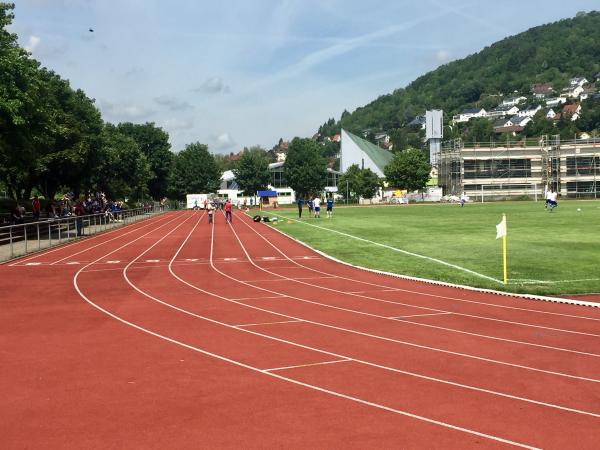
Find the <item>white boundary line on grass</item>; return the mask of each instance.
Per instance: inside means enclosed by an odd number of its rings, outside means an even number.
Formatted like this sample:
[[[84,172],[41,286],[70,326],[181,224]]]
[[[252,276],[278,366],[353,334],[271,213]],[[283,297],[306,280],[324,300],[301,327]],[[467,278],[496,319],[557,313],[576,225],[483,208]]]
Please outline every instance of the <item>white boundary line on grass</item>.
[[[282,231],[276,227],[270,226],[269,228],[279,233],[318,254],[325,258],[344,265],[373,273],[385,275],[396,278],[422,282],[424,283],[462,289],[471,291],[494,294],[503,296],[527,299],[532,300],[539,300],[557,303],[562,303],[580,306],[584,306],[600,308],[600,303],[583,301],[565,298],[514,293],[474,287],[424,278],[409,276],[365,267],[357,265],[341,260],[321,251],[302,241]],[[266,214],[277,215],[273,213],[265,212]]]
[[[411,256],[424,259],[462,271],[469,273],[472,275],[502,284],[501,280],[491,277],[457,265],[449,263],[445,261],[416,253],[404,250],[385,244],[380,243],[346,233],[340,231],[327,228],[295,219],[286,217],[285,219],[294,221],[306,225],[334,233],[357,240],[362,241],[367,243]],[[274,213],[266,212],[268,214],[276,216]]]

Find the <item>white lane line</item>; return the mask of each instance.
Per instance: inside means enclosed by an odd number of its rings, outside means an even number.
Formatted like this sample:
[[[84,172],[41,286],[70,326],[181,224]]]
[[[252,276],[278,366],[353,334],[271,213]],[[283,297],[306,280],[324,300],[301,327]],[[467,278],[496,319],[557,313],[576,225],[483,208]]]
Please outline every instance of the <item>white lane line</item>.
[[[82,263],[75,261],[70,261],[72,262],[67,262],[66,265],[78,265]]]
[[[235,257],[230,257],[228,258],[223,258],[223,261],[235,261],[239,259]]]
[[[121,262],[120,260],[109,260],[104,263],[108,264],[117,264]]]
[[[300,320],[290,320],[286,321],[278,321],[274,322],[258,323],[243,324],[235,325],[235,327],[246,327],[259,326],[268,325],[279,324],[296,323],[303,322]]]
[[[247,307],[261,311],[292,319],[304,320],[305,322],[350,333],[410,346],[473,359],[537,372],[544,373],[570,378],[579,379],[600,383],[600,379],[594,379],[565,373],[546,370],[520,364],[506,362],[459,352],[457,352],[395,339],[336,326],[329,324],[313,321],[303,318],[287,315],[249,304],[238,303]],[[241,280],[235,278],[219,270],[211,261],[212,268],[217,272],[234,281],[253,287],[262,291],[274,294],[280,294],[282,293],[258,286],[254,286]],[[523,343],[519,341],[514,341],[517,343],[555,350],[587,355],[590,356],[599,357],[600,355],[546,346],[541,344]],[[199,291],[210,294],[228,301],[232,300],[204,290],[178,277],[174,274],[175,277],[179,279],[185,284]],[[329,306],[330,308],[344,310],[342,308],[326,305],[296,297],[288,294],[286,298],[293,299],[307,303],[313,303],[324,306]],[[502,341],[514,342],[508,339],[499,338],[482,335],[480,337]],[[243,250],[248,255],[233,226],[231,228]],[[357,312],[359,314],[370,316],[374,316],[373,314]],[[389,320],[387,317],[381,316],[379,317]],[[428,327],[437,328],[441,328],[428,325]],[[424,326],[418,322],[413,323]],[[472,334],[465,332],[459,332],[466,334]]]
[[[417,308],[437,312],[449,312],[461,316],[504,323],[521,326],[581,335],[596,337],[600,337],[600,335],[556,328],[532,324],[487,317],[477,315],[437,309],[426,307],[369,296],[351,293],[323,286],[319,288],[326,290],[342,294],[347,294],[363,298],[380,302]],[[468,332],[451,328],[437,326],[415,322],[405,321],[415,325],[486,338],[487,339],[494,339],[523,344],[537,346],[544,348],[550,348],[577,353],[580,353],[574,350],[566,349],[527,342],[514,340]],[[329,274],[324,272],[304,266],[291,260],[277,247],[267,239],[243,221],[242,222],[253,231],[268,244],[293,263],[316,273]],[[258,268],[264,272],[276,275],[283,279],[309,285],[298,278],[290,278],[276,273],[256,265],[248,256],[249,261]],[[356,310],[340,308],[329,305],[330,308],[340,309],[359,314],[368,314]],[[335,276],[334,277],[353,281],[353,280],[343,277]],[[593,356],[600,356],[600,355],[589,354]]]
[[[38,266],[42,264],[41,262],[27,262],[29,263],[25,263],[24,265],[29,266]]]
[[[322,230],[334,233],[353,239],[384,248],[400,253],[434,262],[438,264],[453,268],[487,280],[493,281],[501,285],[503,281],[457,265],[435,258],[400,249],[399,248],[373,241],[346,233],[336,230],[320,226],[310,223],[291,218],[293,221]],[[269,215],[273,213],[265,212]]]
[[[185,261],[192,262],[196,262],[199,260],[196,258],[186,258]]]
[[[250,283],[269,282],[274,282],[289,281],[288,279],[282,278],[283,277],[274,273],[272,273],[280,278],[270,279],[260,279],[250,280],[246,280],[244,281]],[[333,276],[318,276],[314,277],[304,277],[294,278],[294,280],[314,280],[327,279],[336,278]],[[286,294],[282,294],[283,296],[287,296]]]
[[[406,318],[423,317],[427,316],[446,315],[453,314],[450,312],[442,312],[440,313],[432,313],[424,314],[408,315],[391,317],[389,318],[394,320]]]
[[[289,366],[266,369],[262,369],[266,372],[271,372],[284,370],[300,368],[316,366],[323,365],[335,364],[343,362],[348,362],[353,361],[350,359],[341,359],[337,360],[327,361],[322,362],[307,364]]]
[[[264,296],[252,297],[232,298],[232,300],[241,301],[246,301],[257,300],[268,299],[283,298],[286,296],[282,295],[276,295],[272,296]]]
[[[513,399],[558,409],[582,414],[600,418],[600,414],[583,411],[552,404],[510,395],[489,390],[438,379],[431,377],[388,367],[365,361],[355,359],[342,355],[315,348],[245,329],[232,326],[200,315],[178,307],[157,298],[140,289],[128,279],[124,269],[123,273],[126,280],[136,291],[149,298],[167,307],[191,316],[195,317],[230,328],[245,332],[272,340],[285,343],[297,347],[315,351],[319,353],[330,355],[339,359],[350,359],[356,362],[369,366],[433,381],[499,396]],[[220,299],[245,306],[246,305],[232,301],[221,295],[204,290],[186,281],[173,272],[171,264],[190,238],[198,224],[196,224],[179,248],[172,259],[169,265],[169,270],[172,276],[178,280],[196,290]],[[216,357],[253,370],[268,374],[270,373],[221,356],[210,353]],[[324,392],[328,392],[334,395],[340,395],[344,398],[349,398],[344,394],[325,390],[319,387],[300,383],[302,385]],[[372,403],[361,399],[356,399],[361,403],[370,404]],[[272,312],[273,314],[285,317],[290,317],[283,314]],[[211,256],[214,242],[211,238]],[[208,354],[205,350],[198,349],[198,351]],[[326,327],[333,328],[337,327],[320,324]],[[253,309],[262,310],[261,308],[251,307]],[[213,266],[214,271],[220,271]],[[355,333],[365,335],[365,333],[355,332]],[[214,239],[214,224],[213,226],[213,239]],[[380,404],[379,407],[388,408]],[[136,325],[132,325],[137,328],[141,328]],[[289,379],[294,383],[296,380]],[[227,274],[222,275],[229,277]],[[166,339],[173,341],[171,338]],[[592,380],[598,382],[600,380]]]
[[[126,320],[114,314],[94,303],[80,290],[76,280],[76,275],[74,279],[74,285],[76,290],[83,300],[90,305],[106,315],[120,322],[137,330],[166,341],[201,354],[215,358],[243,368],[276,378],[287,382],[351,401],[369,406],[436,425],[499,442],[531,450],[540,450],[542,449],[495,436],[421,416],[368,401],[306,383],[274,373],[270,372],[224,357],[160,334]]]
[[[157,259],[147,259],[149,260],[145,260],[145,262],[150,263],[157,263],[161,261]]]
[[[269,227],[269,229],[279,234],[316,253],[322,258],[346,266],[376,274],[389,276],[402,281],[414,281],[453,288],[457,288],[473,292],[487,294],[502,295],[506,298],[515,300],[524,299],[531,300],[531,299],[548,301],[553,302],[561,302],[566,299],[549,297],[533,296],[520,296],[516,294],[505,295],[507,293],[486,289],[474,288],[469,286],[446,283],[433,280],[418,278],[355,265],[339,259],[318,250],[308,244],[293,237],[283,232],[279,229]],[[404,288],[390,288],[389,291],[394,291],[459,302],[497,308],[529,312],[548,315],[595,321],[600,321],[600,318],[533,309],[472,300],[412,290]],[[338,276],[341,279],[345,279],[359,283],[372,286],[385,287],[386,285]],[[576,305],[598,306],[599,305],[586,302],[582,302],[572,301]],[[267,240],[244,221],[241,221],[248,227],[264,239]],[[302,267],[321,273],[325,273],[309,267],[296,263]]]

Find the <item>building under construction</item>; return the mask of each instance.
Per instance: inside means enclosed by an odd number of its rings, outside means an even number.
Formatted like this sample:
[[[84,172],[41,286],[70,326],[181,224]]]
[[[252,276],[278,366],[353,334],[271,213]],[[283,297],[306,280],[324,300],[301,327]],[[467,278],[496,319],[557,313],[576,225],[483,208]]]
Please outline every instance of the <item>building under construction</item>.
[[[545,137],[527,140],[468,144],[459,139],[445,142],[441,149],[437,163],[439,182],[444,194],[459,196],[463,192],[473,200],[498,200],[510,198],[542,198],[546,189],[555,190],[564,198],[598,198],[600,194],[600,138],[568,141],[561,141],[558,136]]]

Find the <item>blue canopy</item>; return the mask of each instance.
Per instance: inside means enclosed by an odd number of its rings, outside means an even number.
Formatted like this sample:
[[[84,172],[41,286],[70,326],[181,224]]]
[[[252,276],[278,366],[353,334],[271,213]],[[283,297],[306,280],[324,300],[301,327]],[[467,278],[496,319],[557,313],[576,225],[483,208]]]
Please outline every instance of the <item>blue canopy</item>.
[[[272,190],[264,190],[262,191],[257,191],[257,195],[260,197],[277,197],[277,192]]]

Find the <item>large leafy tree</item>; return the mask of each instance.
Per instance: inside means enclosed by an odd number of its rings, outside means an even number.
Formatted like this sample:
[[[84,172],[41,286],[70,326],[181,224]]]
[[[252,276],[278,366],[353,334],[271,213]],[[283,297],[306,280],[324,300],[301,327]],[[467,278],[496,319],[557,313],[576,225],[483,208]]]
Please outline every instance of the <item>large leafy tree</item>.
[[[138,124],[128,123],[122,123],[118,125],[118,130],[122,133],[134,139],[142,152],[146,157],[150,165],[152,175],[149,181],[148,188],[151,196],[155,199],[160,199],[166,195],[168,188],[168,178],[173,157],[173,154],[170,149],[169,137],[168,133],[153,123]]]
[[[233,170],[237,183],[246,196],[256,195],[256,191],[265,189],[269,183],[271,175],[268,168],[269,158],[265,150],[259,147],[254,147],[243,152],[237,168]]]
[[[291,188],[299,194],[304,195],[311,193],[315,194],[321,192],[325,186],[327,181],[327,174],[326,161],[321,155],[320,145],[311,139],[295,137],[288,146],[288,152],[284,166],[284,176]]]
[[[411,191],[420,190],[424,189],[430,177],[431,165],[427,162],[427,158],[422,151],[414,149],[408,149],[400,153],[396,154],[390,163],[385,167],[384,171],[387,181],[394,187]]]
[[[377,175],[370,168],[362,169],[361,170],[357,164],[350,166],[344,174],[338,178],[338,191],[345,195],[348,190],[348,195],[358,199],[359,197],[366,198],[373,198],[382,182]]]
[[[92,180],[92,186],[98,190],[106,193],[109,198],[117,199],[126,197],[139,200],[145,198],[148,194],[148,182],[152,176],[150,166],[144,153],[142,153],[134,139],[122,133],[113,124],[106,124],[102,133],[102,145],[100,151],[100,160]]]
[[[210,154],[206,145],[196,142],[197,143],[188,144],[184,150],[174,156],[171,167],[170,180],[171,193],[178,199],[183,199],[187,193],[207,193],[217,191],[220,181],[220,174],[214,159],[212,155]]]

